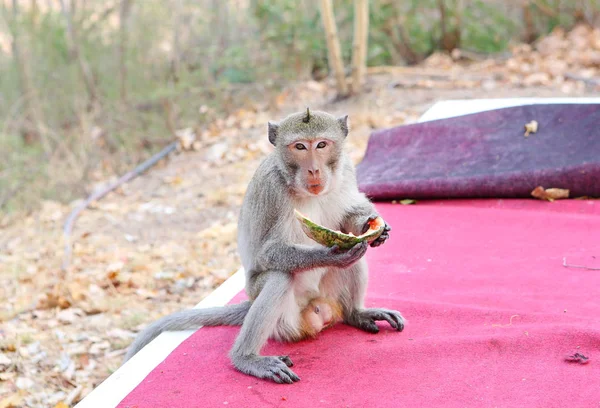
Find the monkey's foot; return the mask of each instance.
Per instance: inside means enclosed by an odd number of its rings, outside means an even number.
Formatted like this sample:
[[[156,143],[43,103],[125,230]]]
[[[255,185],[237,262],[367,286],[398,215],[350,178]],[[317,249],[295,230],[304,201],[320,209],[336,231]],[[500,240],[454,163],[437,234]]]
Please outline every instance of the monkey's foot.
[[[289,367],[293,366],[293,363],[289,356],[258,356],[255,355],[251,356],[238,357],[233,359],[233,363],[238,370],[246,374],[260,378],[269,379],[281,384],[286,383],[291,384],[300,380],[300,379]]]
[[[375,321],[387,321],[391,327],[399,331],[404,330],[404,319],[398,311],[391,310],[380,308],[370,308],[372,309],[355,310],[346,323],[369,333],[377,333],[380,331]]]

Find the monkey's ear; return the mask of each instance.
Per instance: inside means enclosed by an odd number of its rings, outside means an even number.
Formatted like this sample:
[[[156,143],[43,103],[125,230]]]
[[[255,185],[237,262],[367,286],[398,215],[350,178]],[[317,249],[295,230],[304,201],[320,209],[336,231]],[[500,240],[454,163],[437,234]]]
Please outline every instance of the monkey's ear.
[[[344,137],[346,137],[347,136],[349,131],[348,126],[348,115],[344,115],[344,116],[338,118],[337,120],[342,131]]]
[[[278,134],[279,126],[278,124],[270,122],[268,122],[268,137],[271,144],[275,145],[276,143],[276,139]]]

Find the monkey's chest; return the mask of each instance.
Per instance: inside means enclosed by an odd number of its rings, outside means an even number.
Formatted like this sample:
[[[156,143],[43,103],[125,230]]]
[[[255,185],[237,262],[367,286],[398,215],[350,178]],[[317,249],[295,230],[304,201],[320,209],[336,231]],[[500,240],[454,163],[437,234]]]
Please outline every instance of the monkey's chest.
[[[314,222],[325,227],[335,230],[339,230],[345,213],[343,206],[324,197],[325,198],[313,198],[295,203],[295,208],[308,217]],[[300,307],[304,307],[312,299],[320,295],[320,284],[323,277],[329,272],[329,268],[314,268],[316,269],[301,272],[294,275],[294,292]],[[291,239],[293,243],[316,247],[320,247],[321,245],[308,237],[303,231],[298,221],[294,218],[290,227],[291,231]]]

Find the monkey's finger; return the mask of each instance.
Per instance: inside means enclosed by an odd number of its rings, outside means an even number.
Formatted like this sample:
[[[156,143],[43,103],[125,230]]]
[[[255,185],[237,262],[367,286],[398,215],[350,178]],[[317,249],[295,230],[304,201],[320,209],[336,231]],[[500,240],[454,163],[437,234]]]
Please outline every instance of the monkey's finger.
[[[362,233],[364,233],[369,230],[370,226],[371,228],[370,222],[378,218],[378,215],[371,215],[364,224]]]
[[[381,245],[384,241],[379,240],[375,240],[369,245],[372,247],[377,247]]]
[[[382,235],[371,243],[371,247],[377,247],[384,243],[389,237],[389,235],[386,235],[388,234],[384,232]]]
[[[349,254],[352,260],[358,259],[364,255],[368,247],[368,243],[366,241],[362,241],[350,249]]]
[[[392,230],[391,226],[389,226],[386,222],[384,230],[386,232],[388,232]]]

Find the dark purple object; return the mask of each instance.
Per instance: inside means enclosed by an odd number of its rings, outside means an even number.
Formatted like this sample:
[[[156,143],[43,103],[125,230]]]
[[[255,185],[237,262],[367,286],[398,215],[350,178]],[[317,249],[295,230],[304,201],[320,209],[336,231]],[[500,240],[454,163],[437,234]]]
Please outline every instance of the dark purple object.
[[[600,104],[548,104],[520,106],[507,108],[376,131],[371,135],[365,157],[357,168],[359,188],[373,199],[425,198],[529,197],[535,187],[570,189],[570,197],[587,196],[600,197]],[[524,138],[524,125],[535,119],[539,123],[538,132]]]

